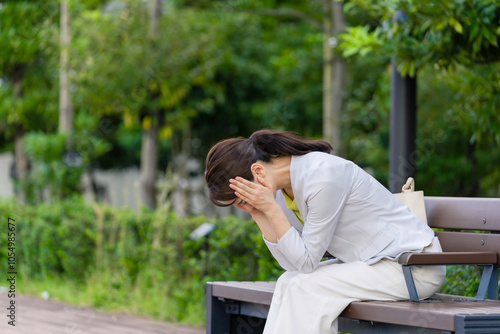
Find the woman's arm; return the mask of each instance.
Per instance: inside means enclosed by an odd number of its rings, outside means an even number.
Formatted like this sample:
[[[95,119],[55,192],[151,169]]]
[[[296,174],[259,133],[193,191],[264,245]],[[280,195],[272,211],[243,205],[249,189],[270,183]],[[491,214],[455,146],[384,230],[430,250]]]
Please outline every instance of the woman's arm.
[[[278,248],[276,235],[270,223],[265,214],[255,208],[244,201],[240,201],[240,203],[233,205],[237,208],[243,211],[247,212],[251,214],[254,221],[255,221],[262,233],[264,241],[269,250],[273,256],[278,262],[283,269],[288,270],[298,270],[286,257]]]
[[[265,239],[270,242],[275,243],[277,242],[277,236],[274,229],[273,228],[265,214],[259,211],[260,214],[252,217],[259,227]]]
[[[277,242],[276,234],[274,230],[270,224],[265,214],[261,211],[257,209],[253,206],[243,200],[238,203],[233,205],[237,208],[250,214],[258,226],[266,240],[275,243]]]
[[[277,248],[298,271],[305,272],[312,272],[317,268],[332,238],[349,193],[348,178],[340,177],[332,177],[329,169],[315,171],[314,177],[309,178],[308,188],[303,195],[308,207],[308,217],[304,217],[305,223],[301,236],[298,231],[292,228],[285,214],[275,199],[270,186],[262,179],[258,178],[258,184],[239,178],[230,181],[237,197],[242,199],[264,213],[277,237]]]

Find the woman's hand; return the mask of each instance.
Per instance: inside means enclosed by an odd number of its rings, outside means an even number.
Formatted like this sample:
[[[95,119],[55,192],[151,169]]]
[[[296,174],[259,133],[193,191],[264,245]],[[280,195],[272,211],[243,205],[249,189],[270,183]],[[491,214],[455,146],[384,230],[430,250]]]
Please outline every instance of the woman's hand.
[[[237,198],[235,203],[232,205],[243,211],[247,212],[251,214],[253,219],[259,227],[266,240],[276,243],[277,242],[276,235],[274,231],[269,223],[267,218],[265,214],[258,210],[256,208],[242,200]]]
[[[234,190],[239,202],[235,206],[247,210],[253,208],[251,212],[253,218],[259,226],[266,240],[276,243],[291,227],[283,211],[275,199],[275,193],[272,187],[262,178],[257,176],[256,178],[257,182],[252,182],[240,177],[234,179],[230,179],[230,187]]]
[[[257,177],[257,182],[252,182],[240,177],[236,177],[236,179],[230,179],[230,187],[235,190],[235,194],[244,204],[246,208],[252,207],[256,210],[260,211],[265,214],[274,207],[277,203],[274,197],[274,192],[271,186],[261,177]]]
[[[242,200],[238,198],[237,198],[233,206],[236,207],[236,208],[246,212],[253,216],[256,215],[262,214],[262,212],[261,212],[251,205]]]

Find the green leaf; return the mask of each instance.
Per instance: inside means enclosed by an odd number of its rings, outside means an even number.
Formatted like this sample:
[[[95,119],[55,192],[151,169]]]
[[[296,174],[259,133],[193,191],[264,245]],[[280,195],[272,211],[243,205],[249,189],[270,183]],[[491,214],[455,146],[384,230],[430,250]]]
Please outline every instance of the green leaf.
[[[449,23],[458,33],[463,34],[463,28],[460,22],[455,19],[456,18],[450,17],[449,19]]]
[[[497,46],[498,46],[497,40],[497,36],[489,31],[489,29],[485,26],[483,26],[481,30],[483,35],[492,45]]]
[[[471,28],[470,36],[469,37],[469,41],[471,41],[475,39],[478,36],[480,28],[479,24],[474,24]]]

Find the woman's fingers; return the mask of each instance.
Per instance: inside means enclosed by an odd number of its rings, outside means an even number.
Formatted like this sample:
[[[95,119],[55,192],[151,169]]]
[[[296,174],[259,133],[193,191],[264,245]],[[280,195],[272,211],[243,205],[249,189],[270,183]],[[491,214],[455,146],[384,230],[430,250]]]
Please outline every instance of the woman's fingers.
[[[234,204],[235,207],[239,209],[247,212],[250,213],[254,210],[254,207],[243,201],[242,202],[238,204]]]
[[[248,210],[246,206],[244,204],[240,203],[241,204],[234,204],[234,206],[238,209],[245,211],[249,212],[248,211]]]
[[[236,196],[246,202],[251,202],[250,197],[249,199],[250,194],[243,190],[234,188],[232,187],[235,192],[235,196]]]
[[[249,181],[241,177],[237,177],[233,180],[236,182],[232,182],[235,184],[241,183],[242,185],[247,187],[250,188],[254,188],[258,185],[256,183]],[[230,183],[231,182],[232,179],[230,179]]]
[[[256,185],[253,183],[246,183],[250,181],[244,180],[247,182],[240,181],[245,179],[239,178],[237,178],[237,180],[230,179],[230,187],[234,190],[240,193],[240,194],[252,192],[255,188],[250,185]]]
[[[230,181],[230,187],[235,191],[235,195],[240,198],[246,202],[253,204],[254,199],[259,196],[260,190],[256,186],[258,186],[254,183],[238,177],[236,180],[232,179]]]
[[[236,177],[235,179],[230,179],[229,183],[230,188],[234,191],[235,196],[245,202],[250,206],[259,211],[264,212],[274,204],[275,204],[275,199],[272,191],[272,187],[261,177],[257,177],[256,182],[252,182],[247,180],[240,177]],[[240,207],[241,202],[239,202],[238,205]]]
[[[235,191],[235,195],[239,198],[243,200],[247,201],[247,197],[244,197],[246,196],[242,194],[237,191]]]
[[[247,180],[240,177],[236,177],[235,179],[230,179],[230,188],[235,191],[235,196],[244,201],[258,210],[267,207],[275,200],[271,190],[271,186],[262,178],[258,177],[255,183]]]

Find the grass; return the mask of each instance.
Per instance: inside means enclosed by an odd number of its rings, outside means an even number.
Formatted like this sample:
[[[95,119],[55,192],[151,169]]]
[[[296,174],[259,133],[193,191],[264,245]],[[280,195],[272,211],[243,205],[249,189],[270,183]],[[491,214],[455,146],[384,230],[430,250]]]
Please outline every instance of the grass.
[[[75,305],[88,307],[107,312],[121,312],[151,319],[203,328],[205,324],[205,306],[202,292],[199,303],[179,303],[182,295],[168,290],[167,285],[159,283],[152,286],[141,281],[134,285],[126,284],[119,284],[106,274],[107,278],[92,276],[86,283],[78,283],[55,277],[44,279],[19,279],[18,283],[19,291],[24,294],[41,298],[44,291],[48,292],[50,299],[69,303]]]

